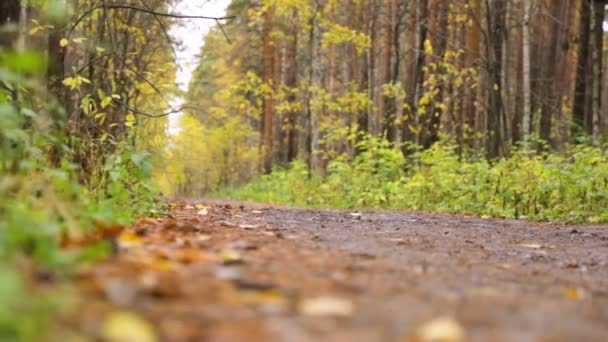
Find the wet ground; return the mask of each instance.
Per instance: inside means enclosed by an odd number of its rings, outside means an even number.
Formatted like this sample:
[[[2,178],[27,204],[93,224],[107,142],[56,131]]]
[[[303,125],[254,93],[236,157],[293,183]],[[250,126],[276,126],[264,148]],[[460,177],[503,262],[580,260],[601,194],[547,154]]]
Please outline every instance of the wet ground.
[[[295,209],[257,204],[220,201],[189,201],[174,204],[170,216],[162,219],[143,219],[125,230],[117,239],[118,251],[114,258],[79,273],[80,303],[79,319],[73,328],[85,336],[110,339],[126,330],[136,334],[125,340],[209,341],[608,341],[608,225],[570,225],[411,212]]]

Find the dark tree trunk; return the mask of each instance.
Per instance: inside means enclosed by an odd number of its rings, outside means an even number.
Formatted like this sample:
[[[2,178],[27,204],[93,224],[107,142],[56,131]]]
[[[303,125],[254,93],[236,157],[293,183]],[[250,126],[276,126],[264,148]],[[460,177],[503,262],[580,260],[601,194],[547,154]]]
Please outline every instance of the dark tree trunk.
[[[590,51],[589,47],[590,37],[590,0],[584,0],[581,8],[580,27],[578,49],[578,56],[576,74],[575,89],[573,109],[573,124],[572,134],[574,138],[584,132],[590,133],[590,128],[587,123],[586,117],[587,111],[587,100],[589,93],[588,85],[589,71],[589,63]]]
[[[489,0],[487,11],[487,23],[488,27],[487,31],[490,37],[490,43],[488,56],[490,84],[488,103],[487,126],[487,148],[486,152],[489,159],[493,159],[501,156],[503,152],[503,132],[501,124],[502,120],[503,110],[501,95],[503,65],[502,64],[503,44],[505,25],[505,20],[506,0]]]

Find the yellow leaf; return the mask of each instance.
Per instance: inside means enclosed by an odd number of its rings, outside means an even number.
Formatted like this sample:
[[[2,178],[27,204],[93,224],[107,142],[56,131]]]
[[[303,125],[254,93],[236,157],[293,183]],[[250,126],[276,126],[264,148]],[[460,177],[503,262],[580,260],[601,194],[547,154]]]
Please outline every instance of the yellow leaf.
[[[69,43],[69,42],[66,38],[62,38],[64,39],[61,39],[59,45],[60,43],[60,47],[66,47]]]
[[[562,291],[562,296],[567,299],[574,300],[580,300],[584,299],[585,295],[585,293],[581,290],[577,288],[569,288]]]
[[[345,317],[350,316],[354,313],[355,307],[351,301],[341,298],[326,296],[316,297],[318,298],[304,299],[299,305],[299,312],[308,316],[336,316]]]
[[[156,342],[158,339],[151,324],[134,313],[125,311],[111,312],[105,320],[102,327],[102,335],[105,340],[111,342]]]
[[[101,102],[101,107],[104,108],[108,106],[113,100],[112,97],[108,97],[110,96],[103,98],[103,100]]]
[[[406,339],[406,341],[435,342],[461,342],[465,340],[465,332],[462,326],[457,322],[451,318],[441,317],[426,323],[416,330],[413,338]]]
[[[141,237],[140,237],[135,234],[128,232],[122,232],[118,237],[118,242],[121,247],[127,247],[140,244],[142,243],[142,241]]]
[[[224,251],[219,254],[219,256],[225,264],[231,264],[240,263],[242,262],[242,258],[240,254],[234,251]]]

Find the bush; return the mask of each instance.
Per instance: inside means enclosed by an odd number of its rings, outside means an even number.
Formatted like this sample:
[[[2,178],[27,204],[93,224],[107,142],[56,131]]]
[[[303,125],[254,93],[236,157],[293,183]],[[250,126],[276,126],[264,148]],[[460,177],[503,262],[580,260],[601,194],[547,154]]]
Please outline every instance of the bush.
[[[38,340],[44,334],[54,313],[65,304],[60,290],[74,266],[104,256],[109,249],[103,242],[83,249],[67,250],[60,248],[63,241],[79,238],[105,225],[128,222],[138,215],[158,209],[153,198],[157,193],[147,180],[151,171],[150,156],[127,143],[121,143],[93,169],[93,176],[83,180],[80,166],[70,161],[74,140],[68,145],[62,129],[57,123],[63,109],[42,100],[45,95],[39,93],[40,76],[24,74],[4,67],[5,59],[0,64],[0,75],[3,79],[0,94],[0,341],[23,341]],[[41,274],[54,281],[42,287],[37,280]],[[12,58],[19,61],[22,55],[16,54]]]
[[[486,216],[533,219],[538,220],[563,220],[577,222],[608,222],[608,156],[603,148],[586,145],[577,145],[562,153],[534,152],[524,147],[513,150],[510,157],[493,162],[472,156],[459,156],[456,146],[445,142],[436,143],[429,149],[415,152],[407,157],[385,140],[368,137],[360,143],[359,148],[362,152],[351,159],[341,155],[329,163],[327,177],[309,176],[303,162],[295,162],[290,169],[276,171],[236,190],[228,191],[224,195],[239,199],[319,207],[408,209],[460,213],[469,213]]]

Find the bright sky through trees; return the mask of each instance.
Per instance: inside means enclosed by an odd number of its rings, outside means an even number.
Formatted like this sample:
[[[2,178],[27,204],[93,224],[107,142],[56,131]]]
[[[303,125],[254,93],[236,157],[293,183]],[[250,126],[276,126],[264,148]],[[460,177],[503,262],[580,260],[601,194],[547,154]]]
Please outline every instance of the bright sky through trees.
[[[203,44],[203,36],[207,34],[208,30],[217,23],[212,20],[188,19],[180,19],[170,30],[170,34],[182,44],[176,51],[178,68],[176,81],[181,90],[187,91],[193,72],[196,68],[197,64],[197,57]],[[207,16],[220,17],[225,14],[225,10],[229,3],[229,0],[181,0],[175,7],[173,11],[175,13],[193,15],[203,15]],[[169,116],[169,124],[168,131],[172,134],[179,132],[179,118],[184,114],[180,112]],[[182,105],[184,99],[180,98],[176,98],[172,104],[176,108]]]

